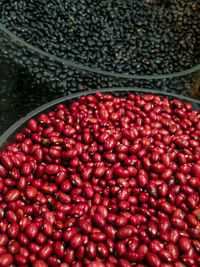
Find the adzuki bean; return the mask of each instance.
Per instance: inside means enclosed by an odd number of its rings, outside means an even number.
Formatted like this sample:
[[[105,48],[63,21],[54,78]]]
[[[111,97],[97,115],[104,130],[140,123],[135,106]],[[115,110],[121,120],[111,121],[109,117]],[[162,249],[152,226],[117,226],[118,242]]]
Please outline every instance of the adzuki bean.
[[[187,106],[175,100],[169,101],[153,95],[139,96],[129,95],[128,98],[114,97],[97,93],[96,95],[84,97],[67,107],[60,105],[54,111],[41,115],[37,120],[31,119],[24,133],[16,136],[16,142],[0,154],[0,266],[31,265],[38,267],[43,266],[92,266],[104,266],[108,267],[123,266],[157,267],[180,266],[199,266],[200,240],[200,199],[199,195],[200,155],[198,144],[200,137],[200,115]]]

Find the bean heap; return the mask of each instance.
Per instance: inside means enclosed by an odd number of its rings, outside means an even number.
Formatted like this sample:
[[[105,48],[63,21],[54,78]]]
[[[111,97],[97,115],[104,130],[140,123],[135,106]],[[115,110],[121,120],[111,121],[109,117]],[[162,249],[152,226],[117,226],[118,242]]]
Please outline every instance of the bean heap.
[[[127,98],[115,97],[109,94],[96,93],[95,95],[82,96],[68,107],[60,103],[54,111],[39,115],[37,119],[30,119],[27,127],[15,136],[15,143],[7,146],[5,151],[0,153],[0,266],[26,266],[43,267],[47,266],[76,267],[129,267],[133,266],[142,267],[196,267],[200,265],[200,200],[199,196],[200,184],[200,115],[189,103],[185,104],[176,99],[170,100],[152,95],[137,96],[130,93]]]
[[[144,75],[157,74],[167,74],[184,70],[199,64],[199,43],[200,39],[199,28],[199,22],[198,1],[194,0],[161,1],[155,0],[143,0],[139,1],[127,0],[106,0],[102,1],[94,0],[83,0],[79,1],[69,0],[65,1],[59,0],[44,1],[42,0],[27,1],[21,0],[17,1],[13,1],[2,0],[0,16],[2,22],[8,29],[19,37],[38,48],[58,57],[88,66],[110,72]],[[61,66],[50,66],[48,63],[41,67],[42,62],[38,62],[39,55],[36,59],[30,51],[23,52],[19,60],[27,69],[28,67],[31,74],[40,82],[45,79],[48,84],[57,83],[57,89],[60,82],[66,79],[66,70]],[[73,87],[71,79],[72,75],[65,83],[70,84],[69,89]],[[78,77],[81,78],[80,72]],[[59,87],[63,87],[61,83]]]

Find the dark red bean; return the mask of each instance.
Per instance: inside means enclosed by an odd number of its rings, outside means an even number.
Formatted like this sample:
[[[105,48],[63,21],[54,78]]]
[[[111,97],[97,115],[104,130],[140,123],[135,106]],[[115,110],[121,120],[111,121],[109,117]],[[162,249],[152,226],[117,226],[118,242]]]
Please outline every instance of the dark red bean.
[[[121,227],[125,226],[126,224],[127,226],[128,220],[125,216],[119,215],[121,216],[118,216],[115,220],[115,222],[116,226]]]
[[[44,263],[46,262],[40,259],[39,259],[35,261],[34,260],[33,267],[48,267],[48,264],[46,263]]]
[[[8,242],[8,237],[5,233],[1,233],[3,234],[0,234],[0,246],[5,246]]]
[[[132,266],[130,262],[128,260],[124,259],[119,259],[118,263],[120,267],[131,267]]]
[[[95,232],[91,233],[91,239],[96,242],[101,242],[105,241],[106,237],[106,234],[105,234],[101,232]]]
[[[102,215],[98,214],[95,214],[92,219],[94,224],[95,224],[97,227],[102,228],[105,226],[106,222]]]
[[[78,260],[82,260],[84,258],[85,254],[85,247],[86,246],[83,245],[79,246],[79,247],[76,252],[76,257]]]
[[[103,229],[104,232],[107,236],[109,238],[112,240],[114,240],[116,236],[116,229],[111,225],[106,225]]]
[[[191,247],[191,243],[189,239],[185,237],[181,237],[178,242],[179,244],[179,249],[183,252],[185,253],[189,251]]]
[[[193,176],[194,176],[198,178],[200,178],[200,165],[194,164],[192,167],[192,172]]]
[[[115,250],[118,257],[120,258],[125,254],[127,249],[126,250],[126,246],[124,242],[119,241],[119,242],[116,243],[116,245]]]
[[[10,239],[14,239],[18,236],[19,232],[19,227],[17,223],[16,222],[12,222],[8,227],[7,232],[7,234]]]
[[[27,225],[26,230],[26,234],[29,238],[33,239],[37,236],[38,232],[38,226],[34,223],[29,223],[31,224]]]
[[[30,119],[28,123],[28,125],[31,131],[36,132],[38,127],[37,124],[37,123],[34,119]]]
[[[164,249],[163,249],[159,251],[158,254],[161,259],[162,260],[166,262],[172,262],[172,256],[170,252]]]
[[[59,259],[63,258],[65,254],[65,249],[62,243],[63,242],[57,241],[54,243],[53,249],[56,255]]]
[[[171,243],[166,244],[166,249],[170,252],[172,259],[173,262],[178,260],[179,256],[179,252],[178,248],[175,244],[170,242]]]
[[[86,266],[91,267],[104,267],[105,265],[101,262],[97,261],[93,261],[91,262]]]
[[[77,234],[77,229],[74,227],[70,227],[72,228],[69,228],[66,230],[65,231],[63,234],[63,238],[65,242],[69,242],[72,238],[73,236]]]
[[[5,201],[8,202],[12,202],[18,200],[20,196],[20,191],[18,189],[14,189],[10,191],[5,195]]]
[[[109,257],[108,256],[108,250],[104,243],[98,243],[97,246],[97,251],[100,256],[100,257],[105,258]]]
[[[132,225],[128,225],[124,227],[119,229],[117,232],[117,237],[120,239],[124,239],[129,237],[132,236],[133,232],[133,227]]]
[[[158,240],[153,240],[152,242],[151,240],[150,247],[150,248],[153,253],[157,253],[161,250],[163,249],[163,244]]]
[[[1,254],[0,257],[0,266],[2,267],[6,266],[6,267],[11,265],[13,262],[13,256],[12,255],[8,253],[3,253],[5,254]]]
[[[39,252],[38,256],[43,259],[46,259],[52,254],[53,250],[52,246],[48,244],[46,244],[46,245],[42,247],[42,248]]]
[[[165,213],[170,214],[173,212],[173,209],[174,211],[173,207],[169,202],[164,201],[159,205],[161,210],[162,211]]]
[[[19,252],[20,248],[20,246],[19,242],[18,242],[14,240],[12,241],[8,244],[8,252],[12,254],[13,255]]]
[[[27,176],[31,174],[32,168],[31,164],[29,161],[28,163],[24,163],[21,168],[21,173],[23,176]]]
[[[165,219],[161,219],[159,222],[158,227],[159,230],[168,231],[170,230],[171,226],[171,224],[169,220]]]
[[[150,266],[155,267],[160,267],[161,263],[161,261],[159,257],[154,253],[150,252],[149,251],[146,255],[146,260],[149,265],[150,263]]]
[[[157,235],[158,231],[156,224],[152,222],[149,222],[147,228],[149,235],[153,238]]]
[[[186,222],[185,222],[182,220],[178,218],[172,218],[171,222],[173,226],[179,229],[183,230],[187,230],[188,227],[187,226]]]
[[[91,259],[95,259],[96,257],[96,252],[97,254],[96,247],[96,246],[94,242],[93,241],[89,241],[87,245],[86,250],[87,256]]]
[[[53,227],[51,223],[47,221],[44,221],[43,224],[43,231],[45,235],[50,236],[52,235],[53,231]]]
[[[140,187],[144,187],[148,184],[148,180],[150,180],[147,178],[149,177],[141,174],[138,174],[137,180]]]
[[[77,248],[82,244],[83,240],[82,236],[83,235],[77,234],[75,236],[74,235],[70,241],[70,247],[74,249]]]

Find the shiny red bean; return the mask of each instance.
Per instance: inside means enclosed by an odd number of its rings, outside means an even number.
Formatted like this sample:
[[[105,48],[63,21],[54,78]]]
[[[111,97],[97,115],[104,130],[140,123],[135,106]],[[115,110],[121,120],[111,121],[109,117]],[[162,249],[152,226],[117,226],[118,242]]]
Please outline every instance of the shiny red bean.
[[[146,260],[149,265],[150,263],[150,266],[155,267],[160,267],[161,263],[161,261],[159,257],[158,258],[157,254],[150,252],[149,251],[146,255]]]
[[[40,259],[39,259],[35,261],[34,260],[33,267],[48,267],[48,264],[44,261]]]
[[[7,232],[7,234],[10,239],[14,239],[18,236],[19,232],[19,227],[17,223],[16,222],[12,222],[8,227]]]
[[[1,254],[0,257],[0,266],[2,267],[6,266],[4,267],[10,266],[11,266],[11,265],[13,262],[13,256],[12,255],[8,253],[3,253],[5,254]]]
[[[97,252],[96,247],[96,245],[93,241],[89,241],[86,248],[86,252],[87,256],[91,259],[95,259],[96,257]]]
[[[190,250],[191,246],[191,242],[188,238],[184,237],[181,237],[178,242],[179,246],[179,249],[184,253],[188,252]]]
[[[28,237],[32,239],[33,239],[37,236],[38,232],[38,228],[37,224],[33,223],[29,223],[31,224],[27,225],[26,230],[25,232]]]
[[[17,189],[12,189],[14,190],[10,190],[5,196],[5,201],[8,202],[12,202],[18,200],[20,196],[20,191]]]

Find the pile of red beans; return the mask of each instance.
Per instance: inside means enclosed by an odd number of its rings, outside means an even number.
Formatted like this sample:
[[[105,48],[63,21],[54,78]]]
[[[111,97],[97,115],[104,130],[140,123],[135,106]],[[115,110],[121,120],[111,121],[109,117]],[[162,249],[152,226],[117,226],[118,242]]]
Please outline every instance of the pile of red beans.
[[[83,96],[69,106],[59,104],[54,111],[39,115],[37,119],[30,119],[27,128],[15,136],[15,143],[7,146],[5,151],[0,153],[0,266],[69,267],[117,267],[149,267],[195,267],[200,266],[200,199],[199,195],[200,185],[200,114],[192,108],[191,104],[184,104],[178,100],[170,100],[152,95],[136,96],[130,93],[126,98],[98,93],[94,95]]]

